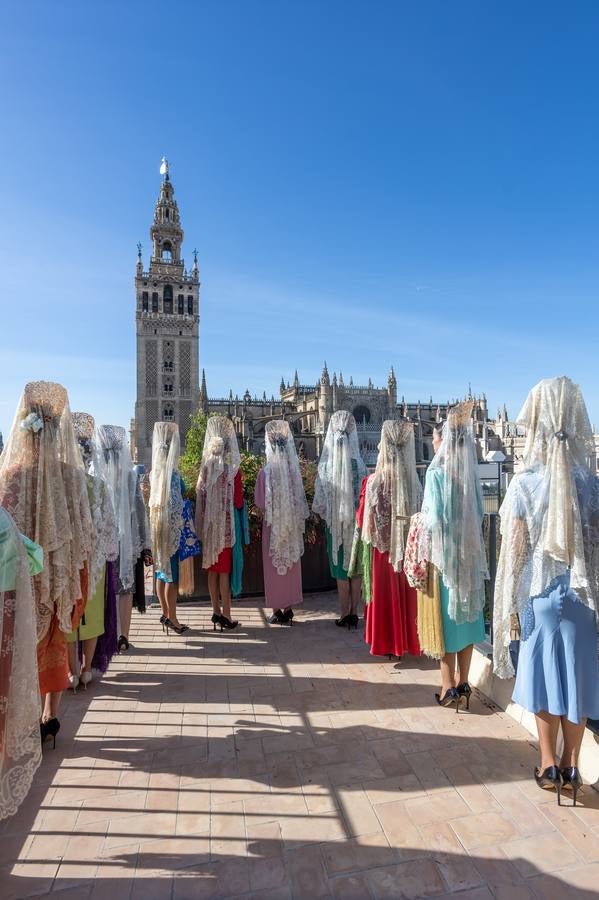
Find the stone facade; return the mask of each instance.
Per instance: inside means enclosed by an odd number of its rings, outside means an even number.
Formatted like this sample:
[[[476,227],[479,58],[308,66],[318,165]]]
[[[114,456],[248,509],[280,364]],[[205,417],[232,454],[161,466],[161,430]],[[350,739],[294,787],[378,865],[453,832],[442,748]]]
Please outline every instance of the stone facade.
[[[199,397],[199,275],[196,252],[192,269],[188,271],[181,256],[183,237],[179,212],[166,160],[163,165],[164,173],[150,231],[152,253],[148,268],[144,269],[140,244],[135,279],[136,303],[137,390],[135,414],[131,430],[131,446],[135,462],[149,467],[151,463],[151,448],[154,423],[160,420],[176,421],[179,426],[183,445],[189,425],[190,414],[198,409]]]
[[[353,413],[357,422],[362,455],[368,465],[375,466],[383,420],[406,417],[415,423],[417,463],[424,468],[433,456],[432,435],[435,424],[444,420],[449,406],[456,401],[433,402],[432,396],[427,403],[406,401],[404,396],[398,402],[396,374],[391,367],[386,387],[375,387],[371,380],[367,385],[355,385],[352,378],[346,383],[342,374],[330,377],[326,361],[317,384],[302,384],[296,371],[293,382],[281,381],[278,397],[252,397],[248,390],[241,399],[230,391],[228,398],[209,398],[204,372],[200,392],[200,410],[206,414],[225,414],[234,422],[241,448],[256,453],[264,453],[264,432],[267,421],[283,417],[290,422],[299,452],[309,459],[318,459],[331,415],[335,410],[346,409]],[[477,435],[481,441],[485,435],[488,419],[487,402],[484,396],[473,398]]]

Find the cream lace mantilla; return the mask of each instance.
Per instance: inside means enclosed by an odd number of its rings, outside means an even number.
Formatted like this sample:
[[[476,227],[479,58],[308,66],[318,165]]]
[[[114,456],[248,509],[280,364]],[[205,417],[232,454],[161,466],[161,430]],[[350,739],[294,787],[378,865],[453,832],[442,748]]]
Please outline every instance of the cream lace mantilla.
[[[208,420],[196,493],[196,531],[201,540],[203,564],[204,568],[208,568],[216,563],[222,550],[235,544],[234,493],[234,481],[240,465],[240,455],[233,423],[225,416],[212,416]]]
[[[32,382],[25,386],[5,449],[0,458],[0,503],[12,516],[21,532],[44,548],[44,570],[34,578],[38,639],[46,635],[55,612],[62,632],[70,632],[72,611],[76,602],[82,599],[81,572],[85,568],[90,572],[93,549],[93,528],[84,466],[75,435],[66,390],[61,385],[49,382]]]
[[[289,425],[286,421],[274,421],[268,423],[265,428],[266,446],[265,489],[265,521],[272,527],[269,552],[278,574],[283,575],[299,560],[304,551],[304,541],[305,521],[309,514],[304,488],[292,434]]]
[[[15,814],[30,789],[34,775],[41,762],[39,719],[40,702],[37,671],[35,609],[31,588],[28,560],[21,536],[13,521],[6,511],[0,508],[0,664],[1,668],[0,689],[0,820]]]
[[[353,539],[356,509],[354,491],[352,461],[356,464],[358,478],[360,482],[366,474],[366,467],[361,457],[355,418],[349,411],[339,410],[331,416],[318,468],[313,509],[326,523],[331,533],[334,558],[342,545],[344,553],[343,568],[349,568]]]
[[[125,591],[133,590],[135,576],[135,564],[146,544],[145,523],[142,509],[137,501],[139,492],[138,480],[133,468],[125,429],[119,426],[103,425],[98,427],[97,434],[98,442],[102,457],[106,480],[109,487],[114,508],[117,526],[119,553],[118,568],[121,588]]]
[[[390,421],[383,422],[381,440],[375,473],[368,479],[366,491],[362,539],[381,552],[389,554],[389,561],[397,573],[401,571],[410,518],[420,507],[422,492],[417,473],[413,424],[406,421]]]
[[[81,454],[87,474],[88,488],[91,516],[94,530],[93,539],[92,567],[90,575],[90,594],[92,594],[103,573],[106,562],[116,560],[118,556],[118,533],[112,497],[107,481],[107,472],[100,446],[93,416],[83,412],[75,412],[71,415]]]
[[[152,550],[157,570],[172,578],[170,558],[178,551],[183,523],[183,505],[178,468],[180,453],[180,438],[177,424],[170,422],[156,422],[154,426],[152,449],[152,463],[149,506]]]
[[[527,430],[522,472],[513,477],[500,511],[502,542],[495,587],[494,612],[494,667],[499,677],[511,677],[513,672],[509,649],[512,614],[521,614],[530,597],[540,596],[555,578],[570,570],[570,585],[581,602],[597,611],[598,585],[599,513],[599,484],[595,471],[595,451],[592,430],[580,388],[565,376],[542,381],[532,389],[517,419]]]
[[[477,459],[472,422],[473,402],[464,402],[451,409],[444,427],[442,442],[427,472],[425,495],[422,509],[425,528],[430,539],[430,560],[442,575],[449,594],[448,615],[458,624],[477,621],[481,613],[485,602],[484,582],[488,577],[486,554],[482,531],[483,505],[477,466]]]

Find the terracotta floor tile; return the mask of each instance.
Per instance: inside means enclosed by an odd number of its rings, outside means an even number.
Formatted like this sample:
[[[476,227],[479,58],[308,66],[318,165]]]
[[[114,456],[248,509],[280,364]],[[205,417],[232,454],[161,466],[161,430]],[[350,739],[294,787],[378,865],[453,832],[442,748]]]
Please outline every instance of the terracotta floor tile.
[[[322,856],[327,871],[330,876],[336,876],[344,873],[353,872],[389,865],[400,861],[400,854],[397,849],[391,847],[387,838],[383,831],[350,840],[329,843],[321,846]]]
[[[407,813],[416,825],[426,825],[432,823],[443,823],[466,815],[471,812],[468,806],[457,791],[453,790],[443,791],[435,796],[407,800],[405,805]]]
[[[439,870],[434,861],[421,859],[406,862],[390,867],[375,869],[368,873],[366,877],[370,888],[376,900],[396,900],[396,898],[416,898],[437,896],[446,892],[445,884]]]
[[[530,837],[504,843],[503,850],[506,855],[524,877],[531,877],[539,872],[553,872],[581,862],[581,858],[572,845],[557,831],[550,834]]]
[[[473,814],[450,820],[451,825],[464,847],[470,851],[476,848],[488,845],[495,845],[501,842],[513,840],[518,834],[515,824],[505,813],[492,813]]]

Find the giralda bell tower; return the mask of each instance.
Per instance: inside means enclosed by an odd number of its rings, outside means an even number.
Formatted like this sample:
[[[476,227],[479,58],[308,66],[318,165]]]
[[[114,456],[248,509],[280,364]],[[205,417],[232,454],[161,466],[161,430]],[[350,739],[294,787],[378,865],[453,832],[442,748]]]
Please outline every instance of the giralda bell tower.
[[[141,245],[139,244],[135,282],[136,296],[137,392],[135,418],[132,427],[132,447],[136,462],[149,468],[151,464],[151,448],[154,423],[161,420],[178,422],[183,446],[189,425],[190,414],[199,408],[199,275],[196,250],[192,269],[188,271],[181,256],[183,233],[167,160],[163,158],[160,170],[162,180],[150,233],[152,252],[148,269],[144,270]]]

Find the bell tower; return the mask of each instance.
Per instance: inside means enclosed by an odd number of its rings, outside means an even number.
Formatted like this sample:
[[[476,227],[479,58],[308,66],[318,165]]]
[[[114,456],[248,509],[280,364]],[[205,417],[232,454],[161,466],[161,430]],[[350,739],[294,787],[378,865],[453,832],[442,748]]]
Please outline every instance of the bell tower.
[[[162,180],[150,232],[152,251],[148,268],[144,268],[140,243],[135,277],[136,305],[137,395],[131,441],[136,463],[151,466],[151,448],[154,423],[161,420],[178,422],[183,446],[189,426],[191,413],[199,407],[199,274],[196,250],[192,269],[187,271],[181,252],[184,234],[181,227],[179,211],[169,173],[169,162],[164,157],[160,169]]]

